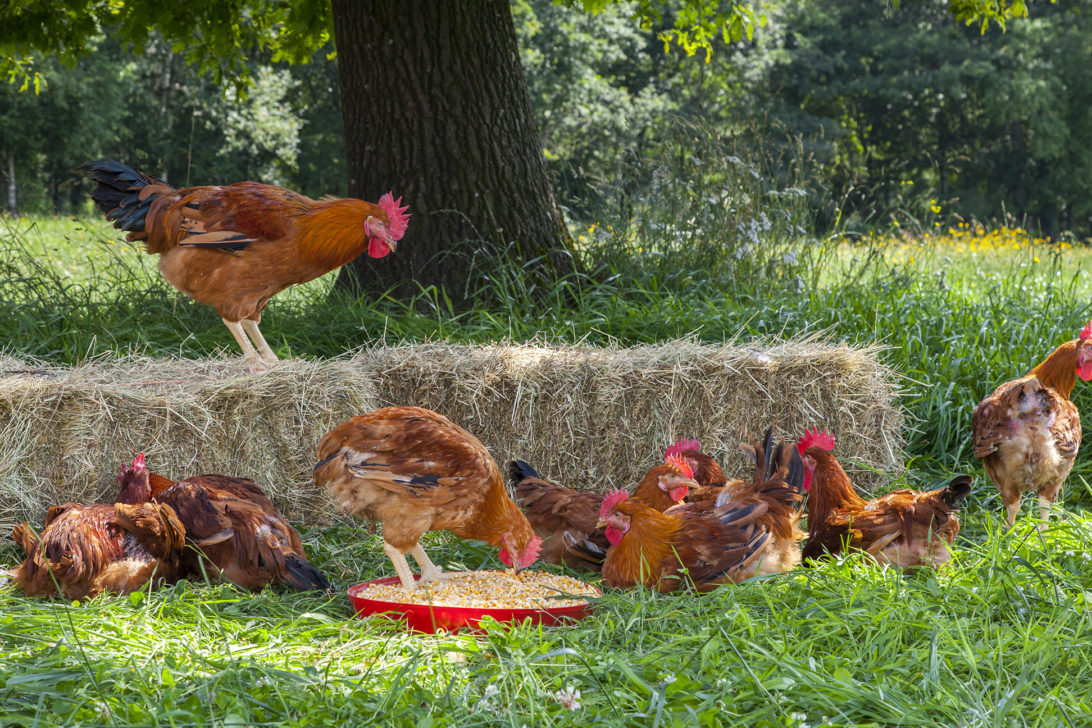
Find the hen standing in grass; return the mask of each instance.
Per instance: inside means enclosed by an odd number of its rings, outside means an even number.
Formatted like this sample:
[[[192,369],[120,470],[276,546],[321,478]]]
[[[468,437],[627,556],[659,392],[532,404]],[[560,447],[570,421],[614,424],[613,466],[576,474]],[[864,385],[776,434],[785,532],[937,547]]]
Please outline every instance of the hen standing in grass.
[[[253,480],[216,475],[201,475],[176,482],[153,472],[150,479],[151,499],[172,507],[185,527],[189,545],[182,563],[188,575],[222,577],[244,588],[260,590],[271,582],[284,583],[298,590],[328,590],[331,584],[307,559],[297,531],[290,525]]]
[[[519,502],[523,505],[527,519],[542,542],[541,559],[548,563],[563,564],[578,570],[599,571],[609,545],[602,528],[595,527],[604,498],[602,494],[575,490],[543,481],[530,465],[519,459],[508,463],[509,476]],[[695,483],[689,465],[676,457],[668,457],[665,462],[650,469],[633,492],[633,500],[661,512],[679,503]]]
[[[809,535],[803,553],[804,559],[818,559],[827,554],[840,554],[844,546],[865,551],[881,564],[890,564],[903,569],[922,565],[941,566],[951,559],[949,547],[959,531],[958,509],[960,501],[970,493],[972,480],[969,476],[956,476],[946,488],[925,492],[901,489],[867,502],[857,494],[837,459],[831,454],[834,444],[834,436],[816,429],[803,435],[799,444],[806,468],[811,472],[808,511]]]
[[[1037,491],[1040,510],[1040,529],[1045,529],[1051,506],[1056,500],[1073,465],[1081,440],[1080,415],[1070,398],[1077,376],[1086,381],[1092,380],[1092,321],[1081,330],[1077,339],[1064,343],[1025,376],[1002,384],[977,405],[972,420],[974,455],[981,458],[988,474],[1001,493],[1010,528],[1014,525],[1023,491]]]
[[[605,582],[614,587],[641,585],[663,592],[671,592],[687,581],[700,592],[710,591],[720,584],[735,583],[754,576],[785,571],[800,559],[781,553],[785,538],[794,539],[802,535],[795,530],[797,515],[795,507],[803,496],[804,468],[797,449],[784,441],[772,450],[767,437],[766,447],[757,446],[753,481],[730,484],[721,489],[706,489],[698,500],[677,505],[661,513],[633,501],[623,490],[609,494],[603,501],[600,521],[611,544],[601,571]]]
[[[150,502],[149,476],[142,453],[127,467],[123,467],[117,502],[113,504],[83,505],[69,503],[49,508],[42,533],[36,535],[25,521],[14,528],[13,537],[27,555],[25,561],[12,572],[16,585],[32,596],[55,595],[58,590],[68,600],[96,597],[105,591],[123,594],[140,589],[151,579],[173,581],[181,575],[181,559],[184,546],[184,529],[171,507]]]
[[[541,544],[524,515],[508,495],[496,462],[477,438],[438,413],[418,407],[389,407],[354,417],[328,433],[319,444],[314,476],[317,485],[325,485],[338,508],[383,525],[384,549],[406,589],[416,585],[404,554],[411,553],[421,569],[422,583],[444,576],[420,547],[419,540],[427,531],[446,530],[462,538],[480,540],[499,548],[501,561],[517,570],[536,562]]]
[[[158,268],[170,284],[197,301],[214,307],[237,341],[245,357],[254,364],[268,364],[278,359],[258,329],[262,312],[271,297],[290,286],[312,280],[347,263],[366,251],[371,258],[382,258],[395,250],[406,229],[410,217],[389,192],[375,204],[352,198],[314,200],[285,188],[248,181],[224,186],[200,186],[177,190],[164,182],[107,158],[77,168],[99,182],[91,197],[118,229],[129,231],[128,240],[143,240],[148,253],[159,254]]]

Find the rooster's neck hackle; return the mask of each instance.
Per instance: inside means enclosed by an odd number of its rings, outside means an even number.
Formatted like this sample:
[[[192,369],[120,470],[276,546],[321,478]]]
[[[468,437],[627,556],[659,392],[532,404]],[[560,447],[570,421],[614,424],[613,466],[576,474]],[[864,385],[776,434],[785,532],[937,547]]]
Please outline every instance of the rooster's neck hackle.
[[[1042,362],[1032,369],[1029,375],[1034,375],[1043,385],[1053,389],[1065,398],[1069,399],[1076,380],[1078,361],[1078,340],[1072,340],[1061,345]]]
[[[333,270],[351,261],[364,252],[368,245],[364,222],[369,215],[385,221],[386,216],[376,205],[357,199],[346,198],[316,202],[311,210],[299,218],[298,224],[297,252],[302,262],[308,265]]]
[[[679,519],[630,500],[619,504],[618,511],[630,516],[630,527],[619,543],[611,548],[607,557],[611,570],[628,582],[646,584],[653,587],[659,581],[662,561],[674,551],[680,526]]]
[[[818,532],[819,528],[825,524],[836,509],[846,507],[853,509],[862,508],[868,503],[856,493],[847,475],[833,455],[824,449],[817,447],[811,447],[805,452],[817,463],[811,479],[808,509],[808,520],[809,534],[813,536]]]

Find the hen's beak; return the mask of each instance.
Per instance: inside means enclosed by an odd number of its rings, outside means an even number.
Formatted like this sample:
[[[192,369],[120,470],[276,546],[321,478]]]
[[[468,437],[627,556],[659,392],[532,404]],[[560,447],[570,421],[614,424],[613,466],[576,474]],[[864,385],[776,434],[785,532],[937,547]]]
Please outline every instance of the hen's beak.
[[[395,252],[398,246],[398,242],[389,237],[385,237],[384,242],[389,246],[391,253]]]
[[[604,528],[607,526],[607,522],[605,518],[599,518],[596,523],[596,528]]]

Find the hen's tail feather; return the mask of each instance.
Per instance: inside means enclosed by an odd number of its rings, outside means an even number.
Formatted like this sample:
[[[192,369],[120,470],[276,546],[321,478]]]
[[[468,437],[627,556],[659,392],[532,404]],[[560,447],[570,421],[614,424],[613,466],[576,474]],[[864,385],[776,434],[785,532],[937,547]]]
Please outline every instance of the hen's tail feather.
[[[536,478],[541,479],[541,477],[527,462],[517,459],[509,461],[507,465],[510,483],[514,486],[521,481],[530,478]]]
[[[316,590],[328,590],[332,588],[330,583],[324,575],[304,558],[296,554],[286,554],[284,558],[284,572],[283,581],[299,591]]]
[[[156,198],[156,194],[141,194],[142,190],[150,185],[160,185],[170,188],[166,183],[152,176],[143,174],[121,163],[111,159],[99,159],[77,167],[76,171],[84,173],[93,178],[98,184],[92,194],[92,199],[116,228],[134,233],[146,233],[145,221],[153,203]]]
[[[597,572],[601,571],[603,563],[606,558],[606,552],[587,539],[577,539],[567,531],[563,531],[563,538],[565,545],[565,563],[571,568],[579,570]]]
[[[951,507],[958,509],[960,501],[970,494],[973,480],[970,476],[964,475],[960,475],[953,479],[950,483],[947,488],[942,491],[941,496],[944,502]]]

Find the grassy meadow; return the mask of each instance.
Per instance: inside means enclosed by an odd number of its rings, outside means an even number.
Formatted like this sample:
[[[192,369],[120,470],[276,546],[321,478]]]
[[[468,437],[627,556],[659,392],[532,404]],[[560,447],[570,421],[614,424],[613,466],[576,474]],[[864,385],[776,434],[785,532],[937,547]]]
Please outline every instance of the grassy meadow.
[[[454,312],[429,288],[409,302],[385,296],[357,300],[334,290],[332,274],[276,297],[263,318],[263,332],[281,356],[326,357],[369,343],[446,338],[470,343],[497,339],[636,343],[689,336],[709,341],[797,336],[821,332],[832,339],[884,343],[886,361],[905,374],[901,404],[912,416],[906,484],[933,487],[956,472],[977,474],[950,568],[904,575],[865,564],[858,556],[697,596],[607,591],[592,618],[568,629],[492,625],[483,636],[414,636],[381,621],[353,621],[347,597],[268,591],[254,596],[229,587],[190,584],[83,604],[28,599],[0,586],[0,726],[452,725],[815,726],[1074,726],[1092,723],[1087,677],[1092,668],[1092,469],[1083,451],[1066,487],[1064,508],[1044,534],[1035,530],[1029,503],[1013,533],[1003,533],[1001,501],[970,454],[969,427],[973,405],[999,382],[1025,372],[1092,318],[1091,248],[1083,244],[1039,242],[1017,228],[990,229],[957,223],[912,234],[776,238],[758,263],[743,271],[733,250],[695,243],[678,226],[658,240],[594,226],[578,238],[591,274],[558,281],[551,290],[533,292],[512,272],[490,275],[491,295],[474,311]],[[0,218],[0,336],[11,355],[64,363],[128,352],[181,356],[235,355],[234,342],[214,311],[186,300],[159,279],[153,260],[97,219]],[[304,534],[312,559],[340,587],[392,571],[375,535],[342,523]],[[439,562],[473,567],[500,565],[491,550],[434,533],[423,544]],[[1078,383],[1074,401],[1092,412],[1089,389]],[[0,564],[15,560],[14,546],[0,545]]]

